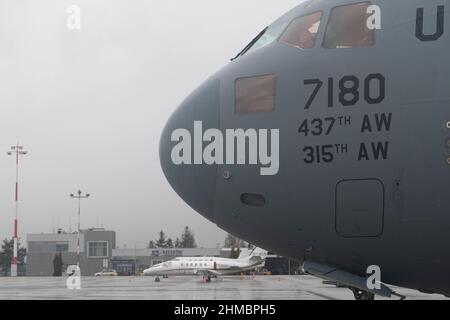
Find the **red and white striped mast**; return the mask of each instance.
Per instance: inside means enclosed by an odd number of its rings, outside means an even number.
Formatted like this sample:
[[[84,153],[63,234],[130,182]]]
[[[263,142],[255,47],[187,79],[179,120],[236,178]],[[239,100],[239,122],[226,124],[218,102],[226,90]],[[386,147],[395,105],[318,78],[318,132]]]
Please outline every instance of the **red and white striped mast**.
[[[29,152],[24,151],[24,147],[18,144],[15,146],[11,147],[11,151],[6,154],[11,155],[15,154],[16,158],[16,173],[15,196],[15,208],[14,231],[14,241],[13,256],[11,264],[11,277],[17,277],[18,269],[17,265],[18,263],[18,226],[19,192],[19,158],[21,155],[25,155]]]

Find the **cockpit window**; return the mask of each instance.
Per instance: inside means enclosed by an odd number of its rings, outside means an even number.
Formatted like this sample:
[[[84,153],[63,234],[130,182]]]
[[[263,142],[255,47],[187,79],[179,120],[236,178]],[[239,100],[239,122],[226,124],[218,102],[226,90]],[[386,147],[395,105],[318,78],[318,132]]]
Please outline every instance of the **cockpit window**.
[[[371,14],[366,12],[370,5],[369,1],[355,4],[341,6],[333,8],[331,12],[326,31],[323,43],[323,47],[327,49],[352,48],[363,47],[372,47],[375,43],[375,37],[374,30],[370,30],[367,26],[367,21]]]
[[[268,45],[276,41],[288,25],[292,19],[289,14],[287,14],[276,21],[271,25],[260,32],[235,58],[231,59],[234,60],[244,55],[249,52],[259,49]]]
[[[285,23],[277,24],[267,28],[265,32],[261,36],[258,40],[248,51],[249,52],[266,46],[270,44],[276,40],[283,31],[287,25],[286,21]]]
[[[313,48],[315,45],[317,34],[319,30],[320,25],[322,16],[322,12],[317,12],[310,15],[300,17],[292,21],[291,23],[284,32],[279,41],[294,47],[302,49],[306,49]]]

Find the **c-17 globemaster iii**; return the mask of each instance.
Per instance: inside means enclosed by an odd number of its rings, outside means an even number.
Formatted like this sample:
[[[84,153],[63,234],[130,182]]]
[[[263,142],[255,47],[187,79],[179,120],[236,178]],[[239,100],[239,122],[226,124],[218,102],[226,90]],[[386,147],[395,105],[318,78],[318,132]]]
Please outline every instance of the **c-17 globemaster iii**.
[[[163,170],[170,184],[182,199],[198,212],[224,230],[272,252],[302,261],[304,271],[351,288],[357,299],[373,299],[374,295],[391,296],[395,294],[387,285],[400,286],[450,296],[450,150],[450,5],[447,0],[380,0],[366,1],[344,0],[306,0],[267,27],[228,64],[209,78],[181,104],[165,126],[160,143],[160,157]],[[368,270],[380,270],[373,287],[367,285]],[[194,125],[202,123],[202,130],[194,133]]]

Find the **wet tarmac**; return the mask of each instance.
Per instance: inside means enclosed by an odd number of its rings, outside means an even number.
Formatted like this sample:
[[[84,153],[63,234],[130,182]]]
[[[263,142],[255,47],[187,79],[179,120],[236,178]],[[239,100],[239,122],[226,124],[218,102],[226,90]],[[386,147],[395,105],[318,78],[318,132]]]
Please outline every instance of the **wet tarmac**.
[[[151,277],[90,277],[82,278],[82,290],[69,290],[66,286],[66,278],[34,278],[30,277],[14,278],[0,278],[0,300],[11,299],[17,299],[100,300],[122,299],[129,300],[353,300],[353,296],[349,289],[339,288],[332,285],[324,284],[322,280],[309,276],[273,276],[241,277],[237,276],[213,279],[212,283],[204,283],[201,277],[174,277],[157,282]],[[427,300],[446,299],[441,295],[428,295],[412,290],[395,288],[393,289],[412,300]]]

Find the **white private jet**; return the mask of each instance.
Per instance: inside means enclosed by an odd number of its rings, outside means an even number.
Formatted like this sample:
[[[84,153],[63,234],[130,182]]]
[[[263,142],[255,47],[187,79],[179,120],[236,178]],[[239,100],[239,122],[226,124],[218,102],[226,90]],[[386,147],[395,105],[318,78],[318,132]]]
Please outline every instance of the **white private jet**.
[[[179,257],[167,262],[156,265],[144,271],[144,276],[154,276],[156,277],[155,281],[159,282],[160,281],[159,277],[191,275],[203,275],[207,282],[211,282],[211,277],[215,277],[223,275],[232,275],[256,269],[264,266],[267,252],[260,249],[254,249],[249,256],[236,259],[212,257]]]

